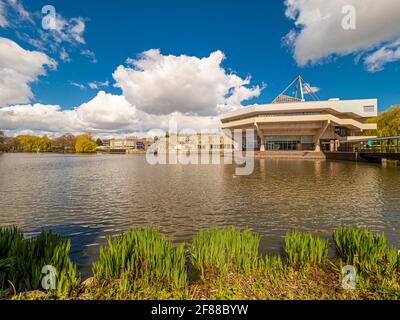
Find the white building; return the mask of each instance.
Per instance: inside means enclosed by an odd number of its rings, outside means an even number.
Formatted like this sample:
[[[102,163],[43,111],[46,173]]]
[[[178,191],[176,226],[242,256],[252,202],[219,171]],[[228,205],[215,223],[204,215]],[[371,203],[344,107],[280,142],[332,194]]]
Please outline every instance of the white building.
[[[303,79],[299,76],[270,104],[251,106],[234,111],[221,116],[222,128],[231,130],[238,129],[253,129],[256,137],[253,145],[255,149],[260,151],[285,150],[299,150],[320,151],[322,143],[330,142],[333,146],[335,141],[345,141],[357,138],[364,135],[364,130],[373,130],[377,129],[377,124],[366,123],[367,119],[377,116],[378,103],[376,99],[341,100],[337,98],[321,102],[312,90]],[[243,147],[246,148],[246,140],[243,134]],[[311,97],[314,101],[306,101],[305,97]]]

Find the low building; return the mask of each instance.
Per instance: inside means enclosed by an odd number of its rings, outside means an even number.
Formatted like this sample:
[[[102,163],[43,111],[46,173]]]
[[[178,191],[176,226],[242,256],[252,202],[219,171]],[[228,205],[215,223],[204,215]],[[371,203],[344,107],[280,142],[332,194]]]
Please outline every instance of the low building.
[[[146,151],[149,145],[153,143],[152,139],[145,138],[129,137],[125,137],[123,138],[113,138],[109,140],[109,148],[111,152],[124,153],[128,153],[133,150],[134,151]]]
[[[365,122],[366,120],[377,115],[377,99],[340,100],[336,98],[324,101],[320,101],[308,84],[299,76],[270,104],[258,105],[239,109],[221,116],[222,129],[234,131],[236,129],[246,130],[247,129],[254,130],[254,141],[247,141],[243,130],[242,143],[244,150],[250,146],[246,145],[251,142],[253,149],[261,151],[293,151],[298,150],[321,151],[321,145],[328,143],[331,147],[337,145],[334,141],[344,141],[362,136],[365,130],[375,130],[378,125]],[[306,101],[306,97],[310,97],[313,101]]]
[[[211,134],[205,134],[198,133],[194,134],[171,134],[165,137],[158,138],[152,146],[152,151],[162,153],[181,152],[228,152],[234,150],[235,144],[233,140],[219,133]]]

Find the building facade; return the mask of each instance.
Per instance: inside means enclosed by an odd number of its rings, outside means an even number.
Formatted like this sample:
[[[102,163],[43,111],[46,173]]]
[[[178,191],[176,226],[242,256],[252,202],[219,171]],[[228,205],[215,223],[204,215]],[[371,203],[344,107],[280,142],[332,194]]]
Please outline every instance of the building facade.
[[[254,130],[255,141],[249,141],[243,132],[242,141],[243,149],[249,148],[249,142],[255,150],[264,151],[293,151],[297,150],[320,151],[322,145],[327,143],[334,148],[337,141],[345,141],[364,136],[364,130],[376,130],[378,125],[366,122],[369,118],[377,116],[378,103],[376,99],[342,100],[336,98],[320,102],[317,97],[312,101],[306,101],[305,97],[312,94],[308,90],[303,79],[299,76],[291,85],[270,104],[253,106],[240,109],[221,116],[222,129],[232,131],[236,129],[246,130],[247,129]],[[286,93],[291,89],[296,90],[294,95],[290,96]]]
[[[143,150],[143,151],[147,150],[148,146],[152,144],[154,140],[145,138],[129,137],[125,137],[123,138],[113,138],[109,140],[109,148],[111,151],[118,152],[128,152],[131,150]]]
[[[194,153],[211,152],[232,152],[235,146],[235,142],[231,139],[221,134],[203,134],[197,133],[195,134],[170,134],[166,137],[158,138],[152,146],[152,151],[160,153],[169,153],[174,152],[181,153],[190,152]]]

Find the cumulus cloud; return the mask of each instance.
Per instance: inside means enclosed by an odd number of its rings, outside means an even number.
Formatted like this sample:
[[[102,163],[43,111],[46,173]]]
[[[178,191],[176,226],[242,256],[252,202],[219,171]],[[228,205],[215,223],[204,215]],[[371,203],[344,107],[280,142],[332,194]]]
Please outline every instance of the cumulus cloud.
[[[46,65],[52,69],[56,68],[56,62],[43,53],[34,51],[25,50],[12,40],[0,37],[0,107],[3,106],[18,103],[27,103],[34,97],[30,87],[30,83],[37,81],[38,77],[46,74]]]
[[[119,66],[113,75],[118,84],[123,90],[123,95],[115,95],[101,91],[91,100],[71,110],[64,110],[57,105],[30,104],[9,106],[0,110],[0,128],[15,132],[22,130],[31,130],[35,132],[60,133],[70,132],[74,133],[87,132],[98,134],[114,134],[132,132],[146,132],[153,129],[169,130],[169,120],[176,121],[178,129],[207,130],[218,129],[220,125],[219,118],[219,113],[239,106],[244,101],[260,94],[262,87],[250,87],[250,78],[243,79],[233,73],[227,73],[221,65],[224,55],[219,51],[215,52],[206,58],[200,58],[184,56],[162,56],[157,49],[143,53],[138,59],[133,60],[130,67]],[[95,89],[109,85],[109,81],[101,82],[94,81],[88,84],[90,88]],[[70,81],[71,85],[84,89],[84,85]]]
[[[221,51],[212,52],[209,57],[201,58],[184,55],[179,56],[169,55],[162,55],[159,50],[153,49],[142,53],[137,59],[127,59],[128,66],[119,66],[113,74],[117,87],[121,88],[126,99],[138,109],[150,114],[165,115],[177,112],[189,115],[214,116],[224,110],[240,106],[242,101],[250,99],[259,95],[261,91],[260,86],[248,88],[250,78],[243,79],[232,73],[227,73],[221,64],[225,57]]]
[[[7,107],[0,109],[0,128],[7,130],[16,130],[20,131],[24,130],[45,131],[62,132],[64,128],[68,127],[67,115],[68,111],[61,111],[61,108],[56,105],[31,104],[27,105],[18,105]]]
[[[135,121],[135,108],[126,101],[123,96],[113,95],[100,91],[93,99],[71,110],[62,110],[60,106],[56,105],[31,104],[23,105],[16,105],[0,109],[0,127],[6,130],[27,130],[53,132],[59,133],[70,132],[113,132],[123,130],[126,128],[132,128]]]
[[[179,112],[175,112],[169,115],[151,115],[137,109],[131,104],[121,95],[116,95],[110,94],[100,91],[93,99],[72,110],[62,110],[60,106],[56,105],[31,104],[25,105],[18,105],[7,107],[0,109],[0,129],[16,132],[21,132],[24,130],[30,130],[34,132],[59,133],[63,133],[70,132],[74,133],[89,132],[99,134],[109,134],[125,132],[145,132],[154,129],[159,129],[168,130],[169,121],[173,120],[177,122],[180,128],[197,130],[218,128],[219,119],[215,117],[196,117],[187,116]]]
[[[283,41],[292,48],[294,57],[299,66],[303,66],[309,63],[317,63],[335,55],[340,56],[352,54],[365,54],[371,57],[364,60],[369,71],[381,70],[385,64],[399,59],[397,52],[400,36],[400,21],[398,17],[400,12],[400,1],[394,0],[382,0],[378,1],[372,0],[286,0],[286,16],[295,22],[295,26],[286,36]],[[345,6],[353,6],[355,10],[356,26],[355,30],[347,30],[342,27],[342,22],[348,12],[342,11]]]
[[[101,90],[97,95],[97,96],[88,102],[83,104],[75,109],[73,112],[75,117],[80,125],[77,129],[89,129],[91,132],[96,131],[104,131],[109,132],[118,131],[122,131],[135,128],[138,121],[136,117],[136,108],[129,103],[123,96],[108,94]]]

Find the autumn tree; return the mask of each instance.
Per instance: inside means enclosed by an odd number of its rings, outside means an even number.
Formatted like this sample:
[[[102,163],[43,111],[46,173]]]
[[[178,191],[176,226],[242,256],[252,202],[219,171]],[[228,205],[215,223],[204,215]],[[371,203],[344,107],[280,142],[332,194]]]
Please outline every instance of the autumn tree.
[[[75,151],[78,153],[95,153],[97,149],[97,145],[93,140],[90,134],[85,134],[81,135],[80,135],[76,137]]]
[[[380,114],[376,117],[369,119],[367,123],[377,123],[378,127],[376,131],[374,130],[368,130],[364,133],[367,135],[378,135],[379,137],[400,136],[400,106],[393,106],[387,111]]]
[[[29,135],[22,135],[24,136],[19,136],[16,138],[18,141],[22,146],[24,152],[50,152],[52,147],[51,140],[46,136],[41,137]]]

